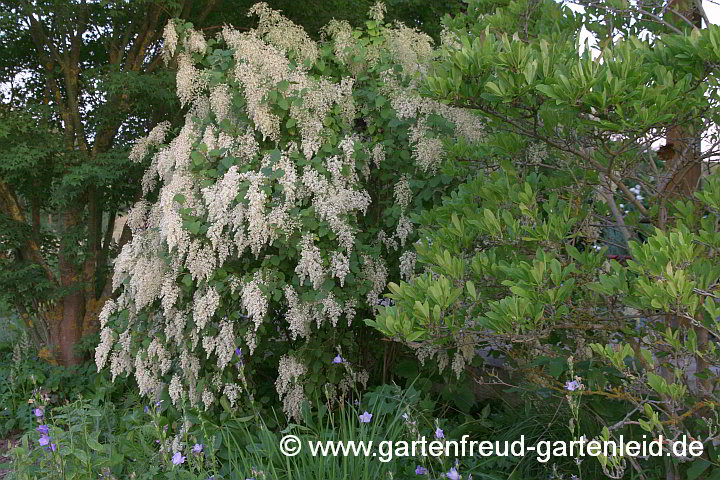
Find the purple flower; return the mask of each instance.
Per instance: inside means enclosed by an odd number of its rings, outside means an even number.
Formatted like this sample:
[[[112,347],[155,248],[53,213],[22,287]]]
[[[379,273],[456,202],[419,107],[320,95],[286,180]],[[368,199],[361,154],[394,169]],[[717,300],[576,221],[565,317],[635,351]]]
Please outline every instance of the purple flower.
[[[145,414],[149,414],[150,412],[149,407],[147,406],[144,407],[144,412]]]
[[[182,456],[180,452],[176,452],[173,456],[172,459],[172,463],[175,465],[183,464],[186,458],[185,456]]]
[[[51,443],[51,444],[45,447],[46,450],[54,452],[57,450],[57,446],[55,443]]]
[[[49,426],[47,425],[41,425],[37,427],[36,430],[37,431],[44,435],[48,435],[49,433]]]
[[[33,411],[34,415],[39,418],[44,416],[44,412],[43,409],[39,408],[35,408]]]
[[[450,470],[446,475],[446,477],[450,480],[460,480],[461,478],[460,474],[457,471],[454,467],[450,469]]]
[[[421,466],[418,465],[415,470],[416,475],[425,475],[429,472],[428,471],[425,467]]]
[[[366,411],[361,415],[359,415],[360,422],[363,423],[370,423],[372,416],[373,415]]]
[[[440,439],[443,438],[444,438],[444,434],[443,430],[438,427],[437,426],[435,433],[436,438]]]
[[[238,369],[244,366],[244,362],[243,353],[241,348],[237,348],[235,351],[236,356],[238,357],[238,361],[236,365]]]
[[[39,440],[39,444],[42,446],[46,446],[49,444],[50,444],[51,439],[52,438],[47,435],[42,435]]]
[[[193,452],[196,453],[201,453],[203,450],[203,444],[195,444],[192,449]]]
[[[567,381],[565,385],[565,389],[569,391],[574,391],[580,389],[581,385],[580,384],[577,380],[572,380],[574,381]]]
[[[160,407],[164,400],[160,399],[162,400],[160,400],[155,403],[155,408]]]
[[[338,354],[332,361],[333,364],[340,364],[344,363],[344,359]]]

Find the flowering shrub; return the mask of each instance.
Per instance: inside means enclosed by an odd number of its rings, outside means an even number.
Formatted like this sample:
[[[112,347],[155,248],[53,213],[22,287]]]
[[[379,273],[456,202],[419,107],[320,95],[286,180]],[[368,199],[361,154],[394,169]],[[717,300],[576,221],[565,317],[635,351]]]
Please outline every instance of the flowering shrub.
[[[325,39],[320,43],[262,2],[249,11],[259,19],[258,28],[242,33],[226,27],[217,38],[207,39],[188,24],[168,24],[164,34],[166,56],[177,58],[177,96],[188,109],[183,127],[165,144],[171,133],[169,124],[160,124],[134,146],[132,160],[152,159],[143,180],[144,199],[136,204],[127,218],[134,237],[122,250],[115,264],[113,287],[121,293],[101,311],[101,342],[95,351],[98,369],[109,366],[113,376],[134,373],[142,395],[156,395],[167,386],[173,404],[186,397],[191,406],[236,405],[244,394],[252,394],[255,371],[264,364],[278,364],[276,387],[287,414],[298,418],[306,395],[344,396],[355,382],[367,383],[368,372],[350,361],[334,362],[334,358],[358,358],[362,330],[354,318],[373,314],[388,281],[412,272],[413,254],[408,252],[416,238],[409,215],[431,203],[451,180],[435,173],[446,152],[444,141],[475,142],[483,137],[483,123],[469,111],[420,98],[415,87],[434,53],[429,37],[404,25],[383,25],[383,6],[374,7],[365,30],[354,30],[346,23],[334,21],[325,28]],[[237,348],[249,354],[248,362],[232,362]]]

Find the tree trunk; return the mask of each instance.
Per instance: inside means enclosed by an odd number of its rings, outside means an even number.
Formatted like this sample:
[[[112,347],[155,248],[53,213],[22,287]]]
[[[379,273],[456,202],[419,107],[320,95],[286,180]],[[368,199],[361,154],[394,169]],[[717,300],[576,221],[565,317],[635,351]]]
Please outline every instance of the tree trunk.
[[[75,347],[83,336],[83,325],[85,314],[85,297],[82,289],[78,289],[63,298],[51,320],[54,322],[51,326],[51,340],[54,352],[54,358],[62,365],[76,365],[82,362],[83,358],[75,353]]]
[[[86,360],[85,355],[75,353],[75,347],[83,336],[98,331],[98,315],[109,295],[104,295],[98,299],[93,297],[88,298],[82,288],[78,288],[62,298],[57,304],[54,310],[47,312],[44,316],[50,328],[52,357],[58,364],[67,366],[76,365]]]
[[[82,212],[70,207],[61,216],[62,231],[68,238],[61,240],[58,259],[59,282],[61,287],[66,290],[65,294],[58,303],[58,309],[50,319],[52,323],[50,326],[52,347],[56,358],[62,365],[74,365],[81,362],[82,358],[74,353],[74,347],[83,336],[83,326],[86,310],[86,291],[83,271],[76,263],[76,256],[73,251],[79,247],[72,242],[73,235],[78,227]]]
[[[665,230],[668,219],[667,203],[675,200],[691,198],[697,187],[701,174],[701,162],[698,157],[700,146],[697,134],[691,134],[689,129],[680,124],[669,130],[666,137],[666,144],[658,153],[665,162],[664,177],[659,185],[660,205],[658,227]],[[668,10],[665,16],[670,24],[675,24],[681,29],[686,29],[689,24],[702,29],[702,20],[697,3],[692,0],[669,0]],[[708,337],[702,328],[694,327],[685,319],[669,314],[666,318],[666,323],[673,328],[694,329],[697,335],[697,347],[700,352],[707,348]],[[682,480],[675,464],[667,461],[665,480]],[[707,382],[696,378],[695,394],[702,398],[708,395]],[[695,355],[696,373],[708,367],[701,355]],[[672,372],[666,370],[663,375],[669,383],[674,381]]]

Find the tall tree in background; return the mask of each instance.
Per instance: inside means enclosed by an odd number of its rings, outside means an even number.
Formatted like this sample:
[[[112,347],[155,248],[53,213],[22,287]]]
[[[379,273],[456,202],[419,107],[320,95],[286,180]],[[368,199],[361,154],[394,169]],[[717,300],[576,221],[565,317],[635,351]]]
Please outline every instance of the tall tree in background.
[[[138,171],[129,164],[125,148],[129,140],[143,132],[165,115],[172,106],[172,77],[163,71],[160,50],[163,28],[170,17],[189,18],[202,25],[217,2],[213,0],[202,2],[89,2],[83,1],[5,2],[0,13],[5,51],[3,73],[9,86],[9,108],[2,109],[2,148],[4,160],[0,169],[0,216],[3,226],[0,238],[4,255],[0,269],[0,283],[18,311],[26,315],[30,324],[45,325],[45,338],[53,347],[53,356],[62,364],[74,364],[80,360],[73,348],[93,322],[99,306],[108,292],[106,267],[117,213],[135,197]]]

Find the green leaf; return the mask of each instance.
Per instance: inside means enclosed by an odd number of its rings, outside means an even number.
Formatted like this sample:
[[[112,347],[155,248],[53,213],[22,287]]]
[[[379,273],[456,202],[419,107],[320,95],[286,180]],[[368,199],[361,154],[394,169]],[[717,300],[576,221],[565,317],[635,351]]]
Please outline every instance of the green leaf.
[[[421,338],[425,333],[424,331],[415,331],[406,337],[406,341],[411,342],[413,342]]]
[[[474,286],[473,282],[469,281],[466,282],[466,287],[468,291],[468,292],[473,299],[473,300],[477,300],[477,293]]]
[[[493,94],[499,96],[504,96],[504,93],[503,93],[495,82],[490,81],[485,84],[485,88]]]
[[[668,386],[666,380],[662,377],[658,375],[648,371],[648,385],[659,394],[666,394],[668,390]]]
[[[87,452],[78,448],[74,448],[72,451],[72,455],[74,456],[84,464],[85,464],[89,463],[90,459],[90,457]]]
[[[548,364],[548,373],[555,378],[559,378],[563,374],[566,369],[566,362],[564,358],[561,357],[551,358]]]
[[[552,86],[541,84],[535,87],[537,90],[549,97],[560,101],[560,97],[556,94],[555,90]]]
[[[97,438],[99,434],[99,432],[95,432],[95,433],[87,437],[87,442],[89,447],[96,451],[100,452],[104,452],[105,451],[105,447],[101,444],[98,442]]]
[[[695,480],[713,464],[707,460],[700,458],[693,460],[691,465],[686,472],[687,480]]]

